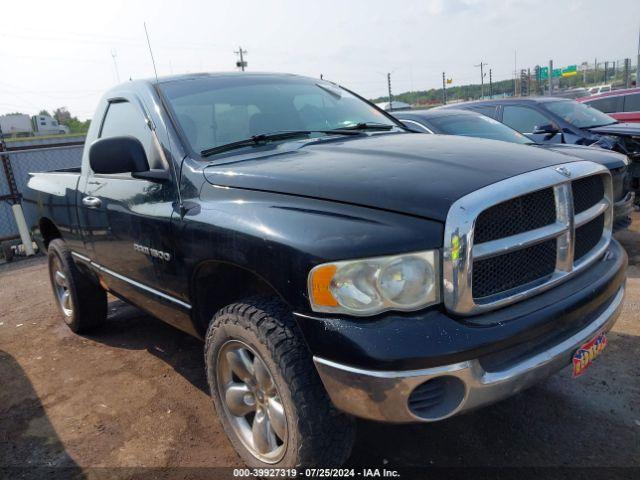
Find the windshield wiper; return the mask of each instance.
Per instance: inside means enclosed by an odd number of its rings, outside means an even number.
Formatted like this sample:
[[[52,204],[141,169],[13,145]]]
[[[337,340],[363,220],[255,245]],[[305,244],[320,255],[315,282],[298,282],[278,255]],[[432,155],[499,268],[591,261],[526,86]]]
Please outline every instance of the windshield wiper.
[[[352,125],[337,128],[331,131],[339,131],[370,130],[390,130],[395,127],[399,127],[399,126],[388,124],[367,122],[363,122]]]
[[[205,157],[224,152],[248,146],[254,146],[263,145],[269,142],[274,141],[290,139],[310,135],[314,133],[350,135],[358,135],[360,132],[342,129],[334,130],[303,130],[278,132],[255,135],[246,139],[218,146],[205,149],[200,152],[201,156]]]

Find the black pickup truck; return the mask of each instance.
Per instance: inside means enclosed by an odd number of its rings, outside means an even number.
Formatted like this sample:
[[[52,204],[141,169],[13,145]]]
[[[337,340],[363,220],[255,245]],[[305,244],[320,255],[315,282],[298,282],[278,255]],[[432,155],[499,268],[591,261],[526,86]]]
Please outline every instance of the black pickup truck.
[[[24,211],[37,242],[48,252],[51,284],[65,321],[78,334],[106,320],[108,292],[205,341],[206,372],[216,410],[233,445],[246,463],[255,466],[337,465],[348,457],[354,436],[354,416],[395,423],[434,422],[510,396],[568,365],[579,376],[606,344],[606,334],[618,316],[624,297],[627,256],[612,236],[612,181],[605,166],[532,147],[482,139],[416,134],[362,98],[330,82],[292,75],[231,73],[190,75],[127,83],[110,90],[100,101],[88,134],[81,169],[31,174],[24,197]]]

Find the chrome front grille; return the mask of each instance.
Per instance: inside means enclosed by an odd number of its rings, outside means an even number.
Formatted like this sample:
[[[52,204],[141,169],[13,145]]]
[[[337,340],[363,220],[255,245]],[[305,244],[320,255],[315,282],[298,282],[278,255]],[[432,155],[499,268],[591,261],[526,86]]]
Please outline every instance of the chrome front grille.
[[[461,198],[452,205],[446,221],[443,260],[444,301],[448,309],[461,315],[470,315],[510,304],[540,292],[566,279],[598,258],[608,246],[611,237],[612,213],[612,185],[610,173],[605,167],[589,162],[577,162],[541,169],[514,177],[489,186]]]

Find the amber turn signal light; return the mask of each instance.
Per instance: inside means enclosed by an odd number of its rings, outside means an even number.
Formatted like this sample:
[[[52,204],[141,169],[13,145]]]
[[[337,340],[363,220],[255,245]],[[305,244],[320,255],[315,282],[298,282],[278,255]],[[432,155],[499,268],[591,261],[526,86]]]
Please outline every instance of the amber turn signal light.
[[[331,281],[336,272],[337,268],[335,265],[326,265],[313,270],[310,280],[310,293],[312,297],[312,302],[317,305],[332,307],[338,306],[338,302],[334,297],[329,289]]]

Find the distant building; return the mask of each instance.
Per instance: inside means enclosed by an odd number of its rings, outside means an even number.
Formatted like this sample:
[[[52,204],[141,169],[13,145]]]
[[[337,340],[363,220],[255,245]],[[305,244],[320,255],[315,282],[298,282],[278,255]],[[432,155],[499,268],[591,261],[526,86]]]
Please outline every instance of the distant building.
[[[391,103],[387,102],[376,103],[376,106],[386,111],[412,110],[412,106],[410,104],[403,102],[394,100]]]

